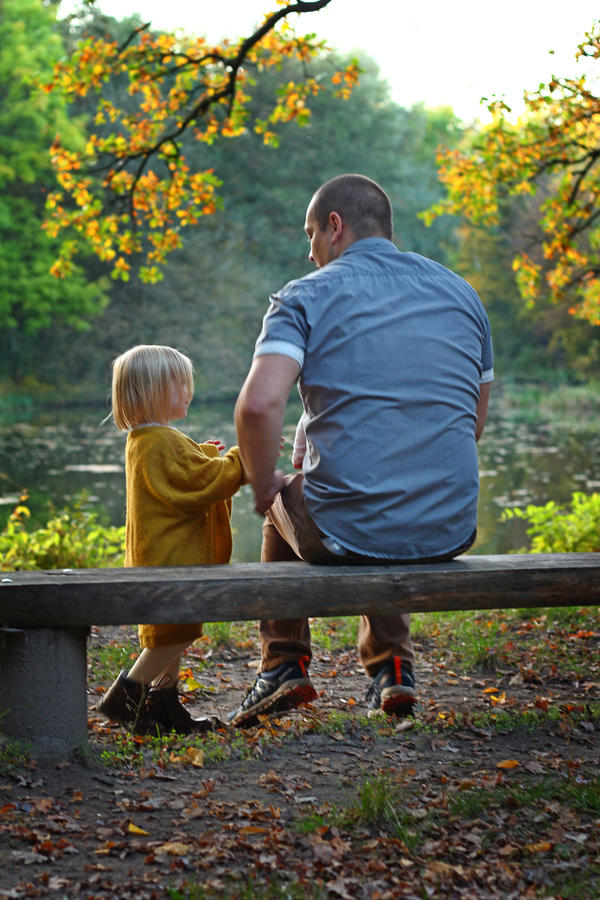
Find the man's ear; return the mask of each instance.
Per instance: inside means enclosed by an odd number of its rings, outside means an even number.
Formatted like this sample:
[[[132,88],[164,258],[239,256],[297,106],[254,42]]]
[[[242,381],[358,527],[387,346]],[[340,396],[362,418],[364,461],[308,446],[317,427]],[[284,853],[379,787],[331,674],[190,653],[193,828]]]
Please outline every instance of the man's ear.
[[[332,211],[329,215],[329,225],[331,233],[331,243],[334,244],[340,240],[344,231],[344,223],[339,213]]]

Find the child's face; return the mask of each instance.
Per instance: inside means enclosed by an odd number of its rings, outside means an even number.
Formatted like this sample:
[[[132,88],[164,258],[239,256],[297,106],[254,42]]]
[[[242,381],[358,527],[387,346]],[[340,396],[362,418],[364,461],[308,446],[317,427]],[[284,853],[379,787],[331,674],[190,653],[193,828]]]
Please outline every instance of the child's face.
[[[188,408],[192,395],[187,385],[176,382],[172,382],[169,400],[169,406],[168,421],[174,421],[186,417]]]

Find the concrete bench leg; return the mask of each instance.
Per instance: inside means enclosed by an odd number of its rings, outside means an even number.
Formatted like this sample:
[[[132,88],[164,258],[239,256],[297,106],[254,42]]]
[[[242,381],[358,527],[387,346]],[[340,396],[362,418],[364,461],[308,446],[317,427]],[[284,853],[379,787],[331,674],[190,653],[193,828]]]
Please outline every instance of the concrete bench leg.
[[[0,629],[0,732],[30,744],[35,758],[48,760],[64,758],[87,741],[87,700],[86,642],[89,629],[85,627],[59,628]]]

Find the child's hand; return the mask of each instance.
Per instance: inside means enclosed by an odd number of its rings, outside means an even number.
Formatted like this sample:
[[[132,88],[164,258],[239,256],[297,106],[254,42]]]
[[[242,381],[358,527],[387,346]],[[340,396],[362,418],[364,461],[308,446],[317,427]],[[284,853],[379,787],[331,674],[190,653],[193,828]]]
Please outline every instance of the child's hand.
[[[302,469],[306,450],[306,437],[302,416],[297,425],[292,452],[292,464],[295,469]]]
[[[224,450],[225,449],[225,445],[221,440],[217,440],[215,439],[213,440],[207,440],[203,443],[211,444],[216,446],[220,452]]]

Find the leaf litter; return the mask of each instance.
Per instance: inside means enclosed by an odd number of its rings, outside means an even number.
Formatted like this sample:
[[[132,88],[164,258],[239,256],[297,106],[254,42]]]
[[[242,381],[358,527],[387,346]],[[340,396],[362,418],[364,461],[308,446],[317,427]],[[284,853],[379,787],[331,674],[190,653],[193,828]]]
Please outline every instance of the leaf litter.
[[[5,762],[0,775],[0,900],[35,897],[93,900],[203,900],[207,898],[318,900],[394,900],[398,898],[590,898],[600,896],[600,660],[598,652],[599,613],[587,610],[584,627],[566,634],[526,621],[509,624],[504,646],[495,650],[495,666],[462,670],[447,648],[440,651],[431,637],[418,636],[417,665],[420,704],[414,720],[367,719],[366,679],[352,650],[316,652],[311,674],[319,696],[313,705],[281,717],[264,717],[256,728],[242,732],[227,728],[207,738],[135,739],[98,717],[93,708],[102,686],[89,671],[89,746],[83,755],[45,767],[28,758]],[[193,714],[226,716],[238,703],[254,675],[258,644],[248,640],[222,648],[192,650],[181,688],[196,683],[203,689],[184,695]],[[96,628],[90,642],[98,646],[132,639],[130,629]]]

